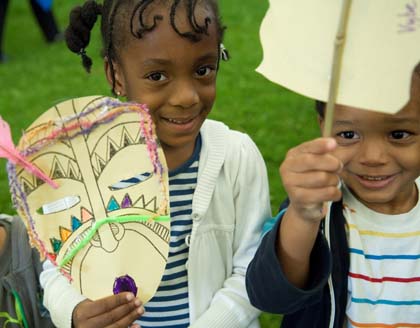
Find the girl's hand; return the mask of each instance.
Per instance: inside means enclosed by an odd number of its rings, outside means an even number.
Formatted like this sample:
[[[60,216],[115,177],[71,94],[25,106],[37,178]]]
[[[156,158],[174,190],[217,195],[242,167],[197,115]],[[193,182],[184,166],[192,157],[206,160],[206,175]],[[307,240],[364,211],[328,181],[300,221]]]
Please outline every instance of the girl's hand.
[[[307,223],[320,221],[325,215],[326,210],[324,204],[328,201],[338,201],[341,197],[341,192],[339,186],[340,181],[338,174],[341,170],[343,165],[339,159],[332,155],[332,151],[337,147],[336,141],[331,138],[320,138],[307,142],[289,150],[284,161],[280,167],[280,173],[283,183],[290,200],[290,205],[288,209],[294,218],[300,219]]]
[[[96,301],[86,300],[78,304],[73,311],[72,319],[74,328],[127,328],[144,313],[144,309],[140,300],[136,299],[132,293],[126,292],[110,296]],[[131,326],[136,328],[136,325]]]

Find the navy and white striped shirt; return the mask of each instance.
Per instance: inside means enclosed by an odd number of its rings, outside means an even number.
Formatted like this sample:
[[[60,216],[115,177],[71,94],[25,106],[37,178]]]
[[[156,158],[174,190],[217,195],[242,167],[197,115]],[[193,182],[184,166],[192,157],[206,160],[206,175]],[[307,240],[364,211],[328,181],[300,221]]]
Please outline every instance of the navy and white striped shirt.
[[[197,139],[194,152],[190,159],[179,168],[169,172],[169,192],[171,216],[171,229],[170,244],[168,260],[160,285],[155,295],[145,306],[145,313],[138,322],[142,328],[159,327],[183,328],[189,326],[189,306],[187,270],[185,265],[188,259],[189,243],[189,238],[192,228],[192,199],[196,187],[197,181],[199,158],[201,147],[201,138],[200,135]]]

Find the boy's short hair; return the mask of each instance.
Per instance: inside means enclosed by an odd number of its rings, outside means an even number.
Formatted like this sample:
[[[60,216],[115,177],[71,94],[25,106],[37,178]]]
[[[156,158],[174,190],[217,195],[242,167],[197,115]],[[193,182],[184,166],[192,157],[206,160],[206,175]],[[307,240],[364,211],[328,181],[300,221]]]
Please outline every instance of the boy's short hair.
[[[419,78],[420,76],[420,62],[419,62],[414,69],[414,72],[412,73],[416,73]]]
[[[324,101],[316,100],[315,101],[315,108],[319,116],[323,119],[324,119],[325,110],[326,106],[326,103]]]

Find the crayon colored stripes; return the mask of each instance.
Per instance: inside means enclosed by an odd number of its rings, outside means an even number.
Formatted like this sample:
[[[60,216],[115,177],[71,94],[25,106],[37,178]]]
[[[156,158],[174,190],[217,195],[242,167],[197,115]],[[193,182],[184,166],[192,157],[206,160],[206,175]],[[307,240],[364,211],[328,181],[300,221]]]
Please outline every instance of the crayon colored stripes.
[[[420,259],[420,254],[404,255],[383,255],[365,254],[363,250],[359,249],[351,248],[349,248],[349,252],[355,254],[361,255],[365,257],[366,259],[375,260],[416,260]]]
[[[397,323],[393,324],[377,323],[361,323],[353,321],[350,318],[349,320],[350,322],[353,327],[363,327],[370,328],[368,327],[375,328],[396,328],[405,327],[409,328],[416,327],[420,327],[420,323]]]
[[[382,305],[403,306],[416,306],[420,305],[420,300],[418,300],[396,301],[384,299],[373,300],[366,298],[357,298],[351,297],[351,302],[355,303],[364,304],[377,305],[381,304]]]
[[[420,282],[420,277],[405,278],[391,277],[373,278],[365,275],[349,272],[349,276],[355,279],[359,279],[367,281],[374,283],[390,282],[403,283]]]
[[[420,236],[420,231],[416,231],[401,233],[396,233],[398,232],[393,233],[379,232],[381,231],[365,230],[360,229],[354,224],[348,224],[348,229],[353,229],[358,231],[360,235],[366,235],[382,237],[387,238],[403,238]]]

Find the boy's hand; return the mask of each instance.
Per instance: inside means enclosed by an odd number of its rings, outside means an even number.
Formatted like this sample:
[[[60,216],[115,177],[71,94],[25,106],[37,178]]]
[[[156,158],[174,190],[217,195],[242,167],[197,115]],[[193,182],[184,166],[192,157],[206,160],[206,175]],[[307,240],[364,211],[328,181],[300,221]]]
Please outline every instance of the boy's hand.
[[[284,161],[280,167],[280,173],[285,188],[290,200],[290,205],[288,209],[294,217],[302,219],[308,222],[320,221],[325,215],[325,209],[324,204],[328,201],[338,201],[341,197],[341,192],[339,188],[339,178],[338,174],[341,170],[343,165],[339,159],[332,155],[332,151],[337,147],[336,141],[331,138],[320,138],[307,142],[289,150]]]
[[[144,309],[140,300],[136,299],[132,293],[126,292],[111,296],[94,301],[86,300],[78,304],[75,308],[72,315],[73,325],[74,328],[127,328],[144,313]]]

